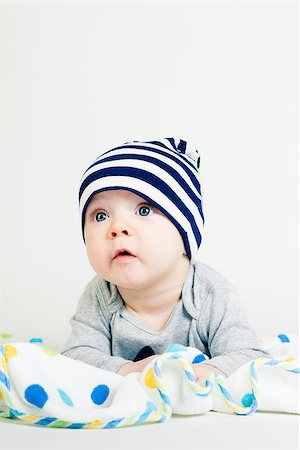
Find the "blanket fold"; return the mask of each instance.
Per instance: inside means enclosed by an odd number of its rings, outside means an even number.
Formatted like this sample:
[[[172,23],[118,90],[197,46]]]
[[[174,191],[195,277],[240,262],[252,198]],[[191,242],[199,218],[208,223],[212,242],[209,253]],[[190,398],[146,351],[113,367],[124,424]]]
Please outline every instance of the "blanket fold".
[[[257,411],[272,411],[299,414],[298,395],[299,368],[296,350],[297,336],[279,334],[274,338],[265,338],[260,341],[268,351],[272,350],[273,359],[261,358],[248,362],[227,378],[214,372],[201,386],[196,383],[193,370],[193,364],[206,361],[208,357],[195,348],[172,344],[165,354],[159,355],[146,366],[142,373],[132,373],[124,377],[115,373],[98,368],[64,356],[44,346],[41,339],[35,339],[30,342],[8,342],[12,336],[2,334],[2,345],[0,345],[0,417],[22,420],[27,423],[50,427],[77,428],[110,428],[166,421],[174,414],[190,415],[201,414],[212,410],[225,413],[241,415],[249,415]]]

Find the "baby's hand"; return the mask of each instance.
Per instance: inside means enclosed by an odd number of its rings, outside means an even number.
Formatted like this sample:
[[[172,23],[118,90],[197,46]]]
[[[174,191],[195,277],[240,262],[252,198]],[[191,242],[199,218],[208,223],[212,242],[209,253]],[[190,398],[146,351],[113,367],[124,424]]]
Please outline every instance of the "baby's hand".
[[[124,376],[130,373],[137,372],[142,372],[144,368],[150,361],[154,359],[158,355],[153,355],[138,361],[130,363],[127,363],[120,368],[117,373]]]
[[[201,385],[204,384],[205,380],[214,372],[218,373],[226,377],[225,373],[224,373],[220,370],[208,364],[202,363],[197,363],[192,365],[193,369],[196,379],[197,383]]]

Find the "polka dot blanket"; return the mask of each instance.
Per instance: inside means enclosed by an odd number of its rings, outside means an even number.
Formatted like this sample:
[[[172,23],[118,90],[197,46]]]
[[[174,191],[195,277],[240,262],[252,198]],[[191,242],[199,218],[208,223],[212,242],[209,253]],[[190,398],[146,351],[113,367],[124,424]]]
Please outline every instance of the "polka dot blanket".
[[[0,334],[0,417],[48,427],[67,428],[112,428],[166,421],[174,414],[187,415],[201,414],[212,410],[225,413],[240,415],[249,415],[257,411],[267,411],[299,414],[298,395],[298,379],[299,375],[297,341],[297,336],[289,334],[279,334],[273,338],[261,338],[261,345],[270,352],[273,359],[260,358],[247,363],[227,378],[213,373],[202,386],[195,382],[192,364],[209,359],[197,349],[174,344],[169,347],[166,353],[157,356],[147,365],[142,373],[133,373],[124,377],[64,356],[46,347],[40,339],[33,338],[25,342],[15,342],[12,335]]]

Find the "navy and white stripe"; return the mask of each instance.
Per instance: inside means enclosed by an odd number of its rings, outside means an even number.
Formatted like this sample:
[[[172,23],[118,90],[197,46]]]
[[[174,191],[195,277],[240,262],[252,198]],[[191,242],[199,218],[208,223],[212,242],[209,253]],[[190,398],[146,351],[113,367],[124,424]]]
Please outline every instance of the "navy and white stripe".
[[[173,223],[177,228],[183,239],[187,255],[190,260],[194,258],[201,244],[204,219],[202,208],[202,196],[199,175],[200,157],[196,149],[189,146],[187,142],[181,139],[169,138],[164,138],[160,140],[144,142],[138,141],[127,142],[100,155],[88,168],[82,177],[79,195],[80,211],[82,219],[82,231],[84,236],[85,212],[92,197],[102,191],[116,189],[128,190],[140,196],[161,210]]]

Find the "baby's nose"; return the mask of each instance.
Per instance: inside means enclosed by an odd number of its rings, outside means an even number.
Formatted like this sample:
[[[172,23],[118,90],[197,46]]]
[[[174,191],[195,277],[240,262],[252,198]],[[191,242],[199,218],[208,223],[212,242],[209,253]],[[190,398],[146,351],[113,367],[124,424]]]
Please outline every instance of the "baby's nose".
[[[114,238],[118,236],[127,236],[132,235],[132,219],[129,217],[127,212],[123,213],[124,212],[112,215],[109,222],[109,229],[108,231],[110,238]]]
[[[128,230],[124,229],[120,231],[116,231],[115,229],[113,230],[111,230],[111,236],[114,237],[121,235],[129,235]]]
[[[130,234],[130,227],[128,221],[124,217],[118,216],[120,217],[114,217],[111,222],[110,225],[109,231],[110,237],[124,236]]]

